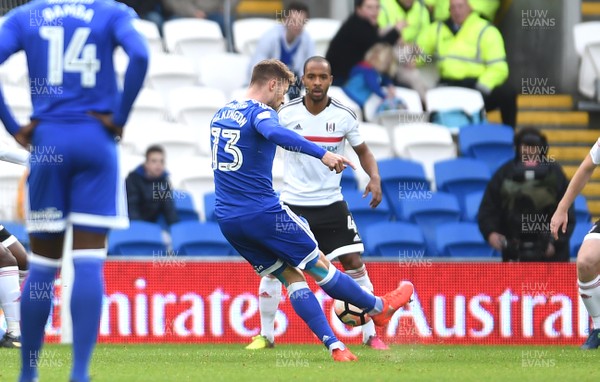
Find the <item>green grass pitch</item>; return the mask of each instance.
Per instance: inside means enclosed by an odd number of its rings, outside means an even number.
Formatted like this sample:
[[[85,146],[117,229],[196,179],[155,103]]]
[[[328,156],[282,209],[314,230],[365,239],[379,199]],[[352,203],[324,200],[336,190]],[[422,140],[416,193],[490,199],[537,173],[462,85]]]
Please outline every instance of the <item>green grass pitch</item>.
[[[367,349],[361,346],[350,346],[351,350],[360,358],[356,363],[334,363],[325,349],[318,345],[279,345],[272,349],[257,351],[247,351],[240,345],[191,345],[187,344],[127,345],[103,345],[98,346],[94,355],[91,373],[93,382],[241,381],[436,381],[481,381],[485,382],[502,381],[600,381],[600,351],[582,351],[575,347],[543,346],[480,346],[402,345],[392,346],[390,351],[384,352]],[[40,363],[40,378],[42,382],[67,381],[70,363],[70,347],[61,345],[46,345]],[[19,367],[19,351],[11,349],[0,349],[0,381],[16,381]]]

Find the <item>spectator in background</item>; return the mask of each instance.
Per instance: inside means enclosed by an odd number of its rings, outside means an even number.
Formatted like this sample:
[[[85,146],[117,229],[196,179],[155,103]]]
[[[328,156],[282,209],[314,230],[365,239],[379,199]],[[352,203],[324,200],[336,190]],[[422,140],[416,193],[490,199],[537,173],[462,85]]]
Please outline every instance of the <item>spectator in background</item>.
[[[394,49],[389,44],[377,43],[366,54],[365,59],[353,67],[350,73],[350,76],[343,89],[346,94],[363,109],[364,115],[364,105],[373,93],[377,95],[389,106],[394,104],[396,100],[395,89],[392,80],[395,74],[397,67],[394,57]]]
[[[575,215],[573,206],[569,209],[568,226],[566,234],[561,233],[556,240],[550,235],[550,226],[551,218],[566,190],[569,183],[560,165],[548,156],[548,144],[545,136],[533,128],[524,128],[515,135],[515,148],[517,153],[515,159],[508,162],[498,169],[488,184],[479,209],[478,220],[480,231],[490,245],[502,253],[502,261],[569,261],[569,240],[575,224]]]
[[[437,57],[440,74],[440,85],[468,87],[479,90],[483,96],[486,110],[500,109],[503,123],[514,128],[516,124],[516,93],[507,82],[509,71],[503,39],[498,29],[482,18],[472,10],[467,0],[450,0],[450,10],[451,18],[443,22],[439,21],[432,23],[425,32],[419,36],[418,44],[425,54]]]
[[[165,20],[169,18],[169,16],[165,10],[163,4],[163,0],[120,0],[120,2],[126,4],[134,9],[140,18],[155,23],[159,29],[159,32],[162,33],[162,26]]]
[[[129,174],[126,180],[126,186],[128,205],[129,218],[132,220],[142,220],[150,222],[157,222],[162,214],[167,224],[171,225],[179,221],[174,203],[172,188],[169,181],[167,172],[165,169],[165,153],[162,147],[158,145],[151,145],[146,151],[146,158],[145,163],[141,165]]]
[[[400,38],[400,34],[406,23],[405,21],[400,21],[391,29],[384,34],[380,34],[377,21],[379,15],[380,5],[380,0],[354,0],[355,11],[342,25],[332,40],[328,49],[326,56],[327,60],[331,63],[332,71],[334,77],[333,85],[338,86],[342,86],[348,79],[351,69],[358,63],[363,60],[367,51],[374,45],[379,42],[386,42],[391,45],[396,44]]]
[[[173,17],[188,18],[198,18],[205,19],[217,22],[221,29],[223,36],[227,38],[229,50],[232,50],[232,35],[233,11],[240,0],[228,0],[231,6],[231,10],[229,22],[227,22],[225,13],[226,9],[224,7],[227,0],[163,0],[165,10],[173,14]]]
[[[263,35],[258,42],[255,53],[250,61],[248,77],[249,83],[253,67],[259,62],[264,60],[273,58],[282,61],[293,72],[296,77],[296,84],[290,84],[288,95],[292,99],[299,97],[301,89],[301,79],[303,75],[304,63],[311,57],[315,55],[315,45],[313,39],[304,29],[309,16],[309,9],[305,4],[298,2],[292,2],[283,12],[283,16],[282,25],[277,25]]]

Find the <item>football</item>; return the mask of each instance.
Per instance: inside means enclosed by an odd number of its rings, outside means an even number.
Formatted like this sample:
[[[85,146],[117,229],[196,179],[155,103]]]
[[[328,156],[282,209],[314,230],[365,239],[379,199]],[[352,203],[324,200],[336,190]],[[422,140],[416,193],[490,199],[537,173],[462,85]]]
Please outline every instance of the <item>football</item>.
[[[336,316],[345,324],[351,326],[360,326],[365,324],[371,321],[371,317],[367,313],[361,309],[347,302],[339,300],[334,300],[333,306]],[[372,293],[368,289],[363,287],[367,292]]]

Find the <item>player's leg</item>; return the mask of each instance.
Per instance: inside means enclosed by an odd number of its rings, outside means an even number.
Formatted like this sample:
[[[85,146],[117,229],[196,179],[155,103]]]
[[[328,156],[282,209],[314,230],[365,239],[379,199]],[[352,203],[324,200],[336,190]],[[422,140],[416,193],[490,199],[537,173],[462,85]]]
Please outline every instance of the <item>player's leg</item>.
[[[21,346],[20,319],[20,306],[19,302],[21,293],[19,283],[19,279],[17,261],[7,248],[3,245],[0,245],[0,305],[4,313],[7,325],[7,330],[0,342],[0,347],[17,348]]]
[[[370,279],[365,265],[362,260],[360,253],[350,253],[338,257],[346,274],[350,276],[356,283],[374,293],[374,289]],[[361,327],[363,336],[363,344],[377,350],[388,350],[389,348],[377,335],[374,322],[370,321]]]
[[[261,327],[261,331],[259,335],[253,337],[252,342],[245,348],[249,350],[254,350],[274,347],[274,334],[275,318],[281,298],[282,282],[270,274],[261,278],[258,293],[260,319]]]
[[[600,345],[600,249],[600,233],[596,232],[596,228],[592,232],[587,235],[581,247],[577,256],[577,268],[579,293],[586,308],[593,321],[593,330],[591,330],[587,340],[581,349],[597,349]]]
[[[27,274],[28,265],[27,260],[27,252],[23,246],[16,238],[16,237],[9,232],[3,226],[0,232],[0,240],[4,246],[8,248],[8,249],[15,258],[16,259],[19,271],[19,275],[20,281],[23,281]]]

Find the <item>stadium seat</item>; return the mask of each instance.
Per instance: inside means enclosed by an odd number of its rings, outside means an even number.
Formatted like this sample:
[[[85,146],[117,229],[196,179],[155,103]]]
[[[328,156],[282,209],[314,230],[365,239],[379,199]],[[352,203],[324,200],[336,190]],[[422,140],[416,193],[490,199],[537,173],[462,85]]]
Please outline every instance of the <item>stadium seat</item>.
[[[258,42],[262,36],[279,23],[273,19],[269,18],[245,18],[236,20],[233,23],[233,31],[235,48],[238,53],[251,57],[253,56]],[[244,73],[247,73],[248,68],[244,68]]]
[[[365,256],[380,256],[393,258],[397,259],[403,256],[407,257],[409,253],[413,257],[423,257],[426,252],[426,244],[420,228],[415,224],[400,222],[384,222],[368,226],[362,235],[365,246]]]
[[[157,90],[165,99],[165,103],[170,101],[169,97],[172,90],[190,86],[194,86],[198,84],[198,75],[196,70],[192,61],[185,57],[177,55],[172,55],[163,54],[151,56],[147,77],[147,86]]]
[[[146,87],[142,88],[135,101],[128,120],[129,123],[151,124],[160,121],[166,121],[168,116],[166,105],[163,96],[157,90]]]
[[[377,162],[378,163],[383,193],[397,218],[402,218],[402,207],[401,200],[409,198],[418,199],[425,199],[431,194],[430,189],[430,185],[426,178],[423,167],[419,162],[400,159],[390,159]]]
[[[29,240],[29,236],[27,231],[25,225],[21,223],[13,221],[2,221],[0,223],[9,232],[23,245],[27,252],[31,251],[30,250]]]
[[[28,67],[26,59],[26,55],[24,51],[19,51],[9,57],[0,67],[0,79],[3,86],[9,85],[18,86],[28,91],[30,91],[31,84],[28,75]],[[39,85],[46,85],[45,79],[42,79]]]
[[[458,198],[461,209],[464,212],[466,208],[465,197],[470,193],[478,191],[484,191],[491,177],[490,171],[485,162],[468,158],[456,158],[435,163],[434,168],[437,190],[452,193]]]
[[[396,96],[405,102],[406,110],[396,110],[386,111],[377,115],[376,111],[382,101],[380,97],[374,94],[368,99],[364,106],[365,119],[370,122],[378,123],[388,128],[394,127],[400,124],[419,121],[426,122],[426,117],[423,111],[423,107],[421,99],[418,92],[412,89],[401,87],[396,87]]]
[[[218,23],[210,20],[195,18],[179,18],[166,21],[163,25],[163,31],[165,46],[168,52],[182,55],[195,60],[207,54],[225,52],[226,50],[226,41],[223,36]]]
[[[495,124],[479,124],[463,127],[459,132],[459,144],[461,155],[484,161],[488,166],[492,174],[502,165],[515,157],[514,141],[514,131],[510,126]]]
[[[182,190],[173,190],[173,198],[178,217],[180,221],[199,221],[200,217],[197,211],[192,195],[186,191]]]
[[[17,220],[16,202],[17,198],[19,182],[23,176],[26,170],[24,166],[2,161],[0,161],[0,191],[2,196],[0,199],[0,222]],[[48,161],[53,160],[56,165],[61,158],[52,154],[48,154],[45,158],[41,158],[40,160],[45,160],[49,163]],[[40,155],[46,155],[46,154],[40,153]]]
[[[427,123],[415,123],[396,128],[393,132],[393,144],[396,155],[400,157],[417,161],[423,165],[427,178],[431,183],[433,188],[435,184],[434,163],[441,160],[456,158],[456,146],[448,129],[443,126]]]
[[[132,256],[136,255],[151,256],[162,256],[167,253],[167,249],[163,241],[161,228],[159,224],[142,221],[130,221],[130,227],[125,230],[111,230],[108,237],[108,251],[109,255],[115,255]]]
[[[203,198],[204,204],[204,209],[205,219],[207,222],[211,221],[216,222],[216,218],[214,214],[215,204],[216,200],[216,196],[214,192],[207,192],[209,193],[205,193]]]
[[[199,256],[232,256],[237,253],[224,237],[217,223],[211,222],[196,222],[188,221],[177,223],[171,226],[171,234],[173,250],[176,255]]]
[[[212,162],[210,157],[193,157],[177,162],[171,162],[168,167],[171,171],[171,177],[174,187],[188,192],[192,195],[197,210],[200,216],[201,220],[204,220],[203,206],[204,194],[210,192],[214,192],[214,174],[212,168]]]
[[[371,208],[369,204],[371,200],[371,194],[364,198],[362,197],[363,192],[356,190],[353,190],[344,192],[344,199],[348,205],[360,233],[364,232],[370,225],[388,221],[392,218],[392,213],[386,200],[382,199],[381,203],[375,208]]]
[[[346,106],[356,114],[358,122],[363,120],[363,116],[361,108],[358,104],[348,97],[341,87],[334,86],[330,86],[328,93],[329,96],[337,100],[342,104]]]
[[[388,159],[394,157],[392,146],[389,139],[389,136],[385,128],[376,124],[363,122],[358,126],[362,137],[374,156],[376,160]]]
[[[426,94],[426,100],[427,110],[430,114],[430,121],[436,122],[438,116],[445,112],[450,118],[443,124],[456,134],[461,127],[471,124],[481,122],[483,113],[485,113],[483,97],[479,91],[463,87],[445,86],[429,89]]]
[[[586,235],[592,228],[590,224],[582,223],[576,223],[574,230],[570,238],[569,246],[570,250],[570,258],[576,258],[580,248]]]
[[[575,50],[579,57],[583,56],[586,46],[591,43],[600,42],[600,21],[591,21],[587,22],[581,22],[573,26],[573,36],[574,40]]]
[[[200,151],[203,155],[211,155],[211,148],[210,127],[211,121],[217,111],[226,104],[226,97],[222,90],[204,87],[184,87],[170,93],[168,106],[170,113],[175,120],[191,127],[194,132],[194,139],[197,143]]]
[[[587,45],[581,60],[578,79],[578,89],[581,94],[588,98],[593,98],[596,102],[600,102],[600,42],[594,42]]]
[[[336,19],[322,18],[310,18],[305,26],[305,30],[315,43],[315,55],[325,57],[328,48],[331,41],[341,26],[342,22]]]
[[[20,124],[25,124],[30,122],[30,117],[32,113],[31,93],[28,89],[20,86],[3,85],[2,90],[5,102],[9,107],[15,118]],[[41,92],[45,90],[47,85],[42,85],[38,86],[33,83],[31,91],[35,91],[37,90]]]
[[[160,32],[157,25],[153,22],[147,20],[141,19],[135,19],[133,24],[137,31],[144,36],[148,44],[149,48],[152,53],[159,53],[159,54],[164,52],[163,41],[160,35]]]
[[[426,241],[429,255],[432,256],[436,254],[437,248],[435,243],[436,237],[436,229],[439,225],[450,222],[458,222],[461,217],[461,211],[458,201],[454,195],[441,192],[432,192],[429,199],[405,199],[401,200],[402,206],[402,220],[417,224],[420,228]]]
[[[576,218],[576,224],[582,224],[589,225],[592,221],[592,217],[589,210],[587,203],[586,197],[580,194],[576,198],[574,202],[574,206]]]
[[[158,121],[151,123],[133,123],[129,124],[126,132],[123,137],[123,144],[132,145],[135,149],[135,153],[139,155],[144,155],[146,150],[150,145],[159,144],[165,149],[167,163],[183,160],[195,156],[199,154],[199,148],[197,145],[197,136],[192,128],[186,125],[174,122]],[[207,141],[210,138],[206,137]]]
[[[465,196],[465,201],[464,220],[466,221],[477,222],[478,214],[482,199],[485,191],[477,191],[470,193]]]
[[[441,225],[436,228],[436,241],[438,252],[441,256],[450,257],[479,257],[486,258],[494,256],[495,252],[493,248],[489,246],[482,236],[476,223],[466,222],[454,222]]]
[[[248,82],[247,73],[249,62],[249,57],[240,54],[230,53],[214,53],[216,54],[205,55],[197,61],[197,67],[200,77],[200,81],[201,85],[222,90],[229,99],[234,90],[244,86]]]
[[[340,185],[342,189],[342,193],[345,193],[345,191],[350,191],[357,190],[358,188],[358,184],[353,170],[349,167],[347,167],[342,173],[342,177]]]

